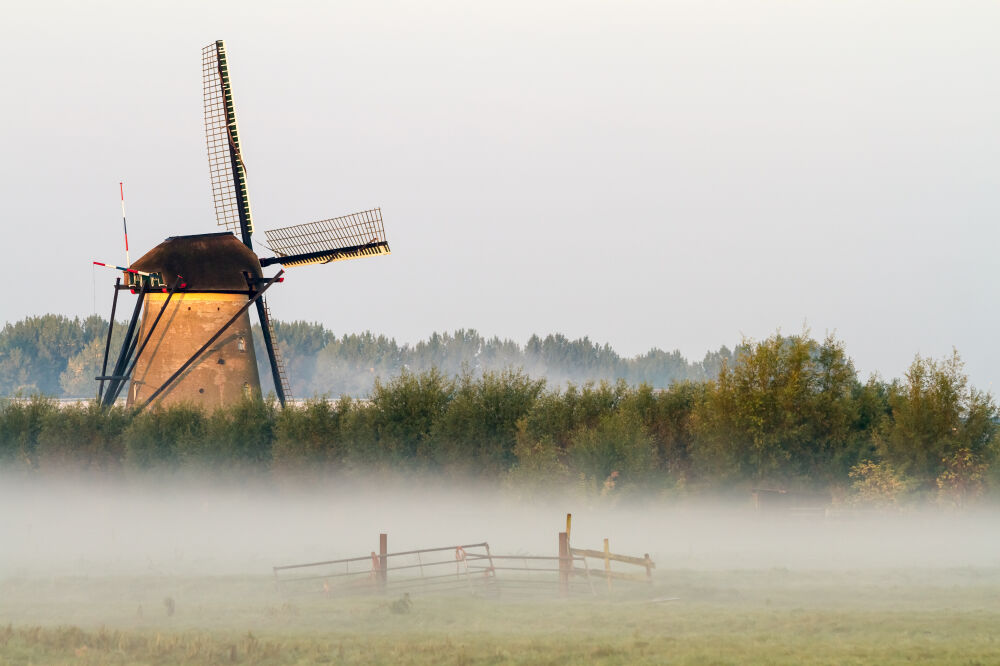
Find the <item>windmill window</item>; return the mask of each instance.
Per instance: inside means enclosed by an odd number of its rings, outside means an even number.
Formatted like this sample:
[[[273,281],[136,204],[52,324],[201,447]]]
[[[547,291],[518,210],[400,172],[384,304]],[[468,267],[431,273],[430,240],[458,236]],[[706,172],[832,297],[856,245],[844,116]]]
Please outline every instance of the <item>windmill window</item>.
[[[205,390],[204,388],[199,388],[199,393],[202,394],[206,391]]]
[[[224,358],[220,358],[217,360],[217,364],[222,365],[226,364],[225,363],[225,359]]]
[[[246,352],[246,344],[244,336],[239,336],[237,340],[237,344],[239,352]]]

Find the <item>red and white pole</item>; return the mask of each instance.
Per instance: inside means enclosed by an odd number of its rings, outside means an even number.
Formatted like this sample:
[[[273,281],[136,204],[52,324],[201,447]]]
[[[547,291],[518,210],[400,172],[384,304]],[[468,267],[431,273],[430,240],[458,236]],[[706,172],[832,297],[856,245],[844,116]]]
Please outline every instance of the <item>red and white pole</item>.
[[[93,265],[100,266],[110,268],[116,270],[143,276],[148,276],[152,273],[132,269],[128,267],[118,266],[114,264],[109,264],[97,261],[93,261]]]

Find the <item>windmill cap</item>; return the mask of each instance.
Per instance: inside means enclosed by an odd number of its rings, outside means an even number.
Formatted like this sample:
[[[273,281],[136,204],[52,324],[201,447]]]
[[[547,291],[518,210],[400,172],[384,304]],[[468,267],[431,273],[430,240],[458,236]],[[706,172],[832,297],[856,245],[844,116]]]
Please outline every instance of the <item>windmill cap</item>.
[[[159,273],[167,284],[171,284],[177,275],[183,276],[189,291],[247,291],[247,286],[244,271],[255,277],[261,277],[262,273],[259,258],[230,232],[169,237],[133,263],[129,268],[152,273]]]

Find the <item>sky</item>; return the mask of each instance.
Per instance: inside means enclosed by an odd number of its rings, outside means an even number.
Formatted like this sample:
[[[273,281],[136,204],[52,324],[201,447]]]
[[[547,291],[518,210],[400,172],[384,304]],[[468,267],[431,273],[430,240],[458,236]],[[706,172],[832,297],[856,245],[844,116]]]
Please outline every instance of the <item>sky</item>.
[[[901,376],[917,354],[939,358],[958,348],[973,384],[989,391],[1000,378],[997,307],[1000,194],[1000,4],[992,2],[847,1],[477,2],[20,2],[6,8],[0,29],[0,214],[9,282],[0,302],[0,323],[50,311],[75,316],[109,312],[114,274],[91,266],[124,260],[118,182],[125,181],[132,260],[170,235],[216,232],[202,124],[201,47],[225,39],[259,247],[265,230],[381,206],[392,256],[292,269],[268,298],[277,319],[319,321],[337,333],[371,330],[413,343],[436,331],[466,328],[523,342],[533,333],[588,337],[630,356],[658,346],[698,360],[708,350],[777,332],[839,337],[862,375]]]

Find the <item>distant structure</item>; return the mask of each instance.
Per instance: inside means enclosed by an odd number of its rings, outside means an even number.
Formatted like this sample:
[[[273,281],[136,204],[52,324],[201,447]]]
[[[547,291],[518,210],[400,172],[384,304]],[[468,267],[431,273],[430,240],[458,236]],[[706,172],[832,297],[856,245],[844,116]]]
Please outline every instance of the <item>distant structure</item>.
[[[253,224],[247,190],[247,175],[241,152],[225,48],[221,39],[203,49],[204,114],[210,174],[217,222],[226,232],[170,237],[124,269],[116,284],[98,394],[103,405],[110,407],[127,387],[126,404],[140,409],[154,403],[164,405],[184,402],[209,409],[228,405],[261,391],[248,309],[256,307],[278,399],[283,407],[291,396],[264,293],[283,278],[284,268],[268,278],[263,269],[276,264],[291,267],[390,253],[379,208],[340,217],[265,232],[268,247],[276,256],[261,258],[253,251]],[[120,291],[138,295],[121,347],[109,373],[111,335]]]

